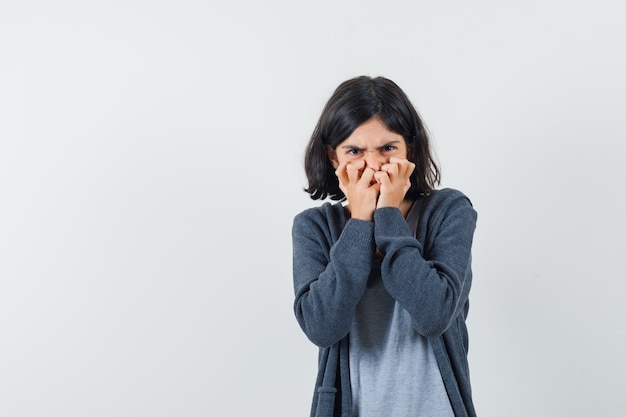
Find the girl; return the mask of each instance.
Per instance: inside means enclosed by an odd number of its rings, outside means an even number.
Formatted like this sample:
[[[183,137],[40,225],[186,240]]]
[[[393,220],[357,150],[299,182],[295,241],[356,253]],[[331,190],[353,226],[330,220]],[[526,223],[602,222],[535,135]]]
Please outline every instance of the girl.
[[[311,198],[336,200],[298,213],[293,222],[293,272],[295,292],[295,315],[306,336],[319,347],[319,370],[313,400],[311,416],[328,417],[403,417],[476,416],[472,401],[467,357],[468,338],[465,324],[471,280],[471,247],[476,221],[476,213],[467,197],[453,189],[436,190],[440,177],[440,171],[431,154],[428,136],[417,112],[403,91],[390,79],[361,76],[341,83],[326,105],[308,144],[305,157],[305,169]]]

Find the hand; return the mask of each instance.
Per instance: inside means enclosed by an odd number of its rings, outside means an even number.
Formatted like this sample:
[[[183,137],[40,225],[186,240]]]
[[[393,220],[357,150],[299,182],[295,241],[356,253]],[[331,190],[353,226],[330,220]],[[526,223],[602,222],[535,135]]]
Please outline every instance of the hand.
[[[376,181],[380,183],[380,194],[376,208],[387,207],[399,207],[411,186],[410,177],[415,168],[415,164],[403,158],[391,157],[389,163],[383,165],[379,171],[375,173],[374,177]]]
[[[365,161],[361,160],[353,162],[342,162],[337,168],[335,173],[339,181],[339,187],[348,200],[351,217],[363,220],[372,221],[381,187],[380,183],[374,179],[375,171],[369,167],[365,167]]]

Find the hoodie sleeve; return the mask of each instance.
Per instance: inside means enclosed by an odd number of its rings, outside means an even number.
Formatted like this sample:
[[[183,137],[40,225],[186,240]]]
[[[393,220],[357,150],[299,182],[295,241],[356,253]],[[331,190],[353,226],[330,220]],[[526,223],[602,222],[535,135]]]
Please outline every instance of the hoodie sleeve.
[[[376,244],[384,256],[381,268],[381,274],[386,290],[412,316],[415,328],[421,334],[428,337],[438,336],[444,333],[463,309],[468,299],[472,276],[471,269],[471,250],[477,215],[470,202],[466,197],[459,193],[447,199],[446,203],[437,205],[427,222],[428,231],[426,242],[422,242],[414,237],[400,211],[396,208],[383,208],[376,210],[374,216]]]
[[[356,307],[364,292],[371,269],[371,264],[375,251],[373,234],[374,226],[372,222],[352,219],[347,222],[336,242],[332,243],[327,222],[319,212],[306,211],[295,217],[292,229],[293,251],[293,274],[295,294],[294,311],[299,324],[309,339],[315,344],[321,347],[327,347],[337,342],[347,335],[351,327]]]

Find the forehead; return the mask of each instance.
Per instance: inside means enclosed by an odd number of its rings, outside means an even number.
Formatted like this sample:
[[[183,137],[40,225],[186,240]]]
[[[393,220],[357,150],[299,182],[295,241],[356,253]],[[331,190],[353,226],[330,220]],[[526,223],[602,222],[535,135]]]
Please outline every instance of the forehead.
[[[356,146],[360,147],[379,146],[391,142],[396,142],[400,141],[404,145],[404,140],[401,135],[392,131],[387,128],[380,118],[374,116],[357,127],[351,135],[338,145],[341,146]]]

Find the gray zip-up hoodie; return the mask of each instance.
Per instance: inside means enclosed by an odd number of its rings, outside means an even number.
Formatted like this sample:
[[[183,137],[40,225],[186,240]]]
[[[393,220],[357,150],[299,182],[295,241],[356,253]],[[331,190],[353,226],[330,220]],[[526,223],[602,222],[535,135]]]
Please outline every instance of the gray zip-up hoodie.
[[[405,220],[397,208],[383,208],[375,210],[373,222],[348,218],[342,205],[326,203],[319,207],[308,209],[295,216],[292,229],[295,300],[294,307],[296,318],[307,337],[319,347],[319,368],[311,413],[311,417],[350,417],[352,411],[349,372],[348,337],[357,305],[365,290],[377,247],[382,252],[381,275],[386,291],[411,315],[416,331],[429,338],[454,412],[456,417],[475,417],[467,360],[468,336],[465,322],[469,306],[468,297],[472,281],[471,250],[477,215],[468,198],[457,190],[444,189],[434,191],[416,201]]]

